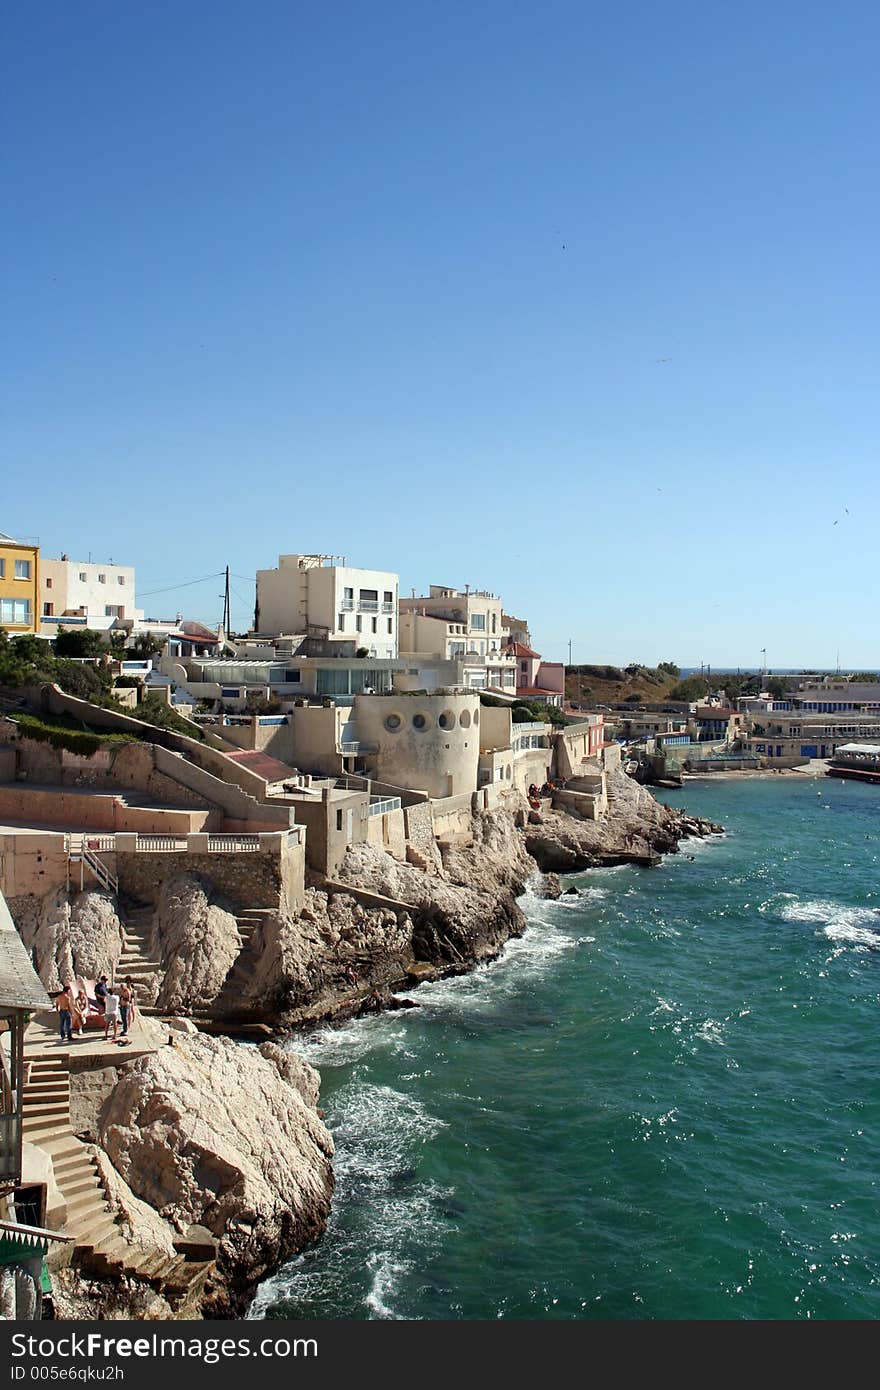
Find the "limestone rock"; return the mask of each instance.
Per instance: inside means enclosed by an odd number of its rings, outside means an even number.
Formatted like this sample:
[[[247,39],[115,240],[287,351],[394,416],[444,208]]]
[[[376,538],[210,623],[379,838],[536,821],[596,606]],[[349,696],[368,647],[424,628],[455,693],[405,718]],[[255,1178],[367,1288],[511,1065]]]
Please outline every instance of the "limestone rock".
[[[214,1000],[242,946],[235,917],[213,900],[200,880],[189,874],[180,874],[166,880],[160,891],[156,908],[155,932],[166,972],[156,1001],[160,1009],[184,1011],[207,1006]]]
[[[164,1253],[170,1261],[175,1257],[174,1241],[175,1231],[153,1208],[137,1197],[116,1170],[102,1149],[91,1145],[89,1150],[94,1156],[110,1210],[128,1240],[141,1249]]]
[[[124,942],[123,929],[113,901],[107,895],[94,891],[85,891],[75,897],[70,907],[69,926],[70,947],[77,974],[89,979],[97,979],[103,973],[114,979]]]
[[[192,1224],[203,1225],[218,1238],[218,1278],[224,1290],[214,1311],[235,1308],[258,1279],[322,1232],[328,1216],[333,1185],[331,1137],[297,1085],[285,1076],[275,1059],[243,1045],[201,1034],[176,1038],[175,1046],[138,1058],[120,1078],[103,1107],[99,1121],[99,1138],[110,1160],[130,1189],[182,1233]]]
[[[25,945],[32,951],[41,980],[49,991],[58,991],[78,974],[92,980],[105,972],[112,978],[122,951],[123,935],[120,920],[113,900],[101,892],[87,890],[77,894],[69,904],[64,888],[57,888],[43,897],[27,896],[13,899],[9,906]]]

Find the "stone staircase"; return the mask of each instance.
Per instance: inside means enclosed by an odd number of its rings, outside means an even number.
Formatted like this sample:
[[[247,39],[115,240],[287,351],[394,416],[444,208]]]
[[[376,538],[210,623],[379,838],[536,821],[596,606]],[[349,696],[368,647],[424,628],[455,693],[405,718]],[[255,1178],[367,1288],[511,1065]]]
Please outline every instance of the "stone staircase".
[[[55,1179],[68,1213],[63,1233],[73,1237],[72,1263],[95,1276],[136,1276],[162,1292],[173,1307],[193,1299],[202,1289],[215,1261],[190,1260],[177,1252],[172,1256],[159,1249],[144,1249],[128,1240],[110,1211],[93,1152],[75,1137],[70,1128],[70,1076],[66,1053],[55,1057],[26,1059],[28,1077],[23,1094],[23,1140],[36,1145],[51,1157]]]
[[[155,955],[151,944],[153,908],[149,906],[138,906],[127,910],[125,926],[125,942],[116,970],[116,982],[132,977],[138,1007],[145,1013],[153,1013],[158,981],[155,977],[161,978],[163,967]]]
[[[432,872],[435,867],[431,860],[420,850],[408,842],[406,848],[406,862],[424,872]]]
[[[240,910],[235,914],[241,941],[241,948],[227,975],[211,1009],[204,1011],[204,1016],[213,1018],[229,1009],[233,1011],[245,988],[252,978],[254,967],[259,957],[252,949],[252,942],[255,931],[267,915],[276,910],[268,908],[253,908]],[[199,1013],[194,1013],[193,1018],[201,1017]]]

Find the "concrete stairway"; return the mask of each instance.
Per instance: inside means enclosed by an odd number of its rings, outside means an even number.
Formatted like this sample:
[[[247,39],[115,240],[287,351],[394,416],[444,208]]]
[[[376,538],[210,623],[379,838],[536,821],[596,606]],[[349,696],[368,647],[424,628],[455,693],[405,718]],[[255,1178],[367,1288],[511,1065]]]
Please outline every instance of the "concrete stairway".
[[[151,943],[153,908],[148,905],[129,909],[126,915],[124,947],[115,972],[117,982],[132,977],[138,1005],[145,1013],[152,1013],[149,987],[152,983],[152,976],[163,974],[163,966],[154,954]]]
[[[161,1291],[174,1307],[192,1298],[202,1289],[215,1261],[192,1261],[177,1253],[171,1256],[161,1250],[145,1249],[129,1241],[110,1211],[93,1152],[73,1135],[70,1126],[70,1077],[66,1054],[59,1053],[58,1057],[28,1059],[28,1077],[23,1096],[23,1138],[51,1156],[56,1183],[68,1209],[64,1233],[74,1238],[72,1262],[88,1273],[100,1276],[136,1276]]]
[[[434,866],[425,854],[410,843],[407,843],[406,850],[406,862],[424,872],[429,872],[433,870]]]

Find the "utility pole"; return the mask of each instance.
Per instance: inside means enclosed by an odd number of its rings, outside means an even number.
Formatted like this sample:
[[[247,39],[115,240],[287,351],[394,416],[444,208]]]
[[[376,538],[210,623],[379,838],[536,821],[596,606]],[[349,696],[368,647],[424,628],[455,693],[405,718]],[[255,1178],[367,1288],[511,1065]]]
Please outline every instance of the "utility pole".
[[[569,668],[572,664],[572,639],[569,639],[568,645],[569,649]]]
[[[223,617],[223,626],[224,636],[228,638],[231,620],[230,607],[230,570],[227,564],[225,571],[225,587]]]

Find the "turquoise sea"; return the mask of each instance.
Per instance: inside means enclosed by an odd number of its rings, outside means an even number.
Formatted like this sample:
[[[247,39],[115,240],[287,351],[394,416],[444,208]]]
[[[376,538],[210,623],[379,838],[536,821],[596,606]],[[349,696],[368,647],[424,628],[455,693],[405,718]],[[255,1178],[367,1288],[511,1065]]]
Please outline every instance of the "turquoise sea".
[[[621,868],[572,876],[582,895],[552,903],[525,895],[529,931],[488,968],[412,992],[421,1008],[326,1030],[295,1044],[322,1073],[324,1107],[337,1144],[338,1190],[325,1238],[262,1286],[250,1316],[313,1318],[495,1319],[866,1318],[880,1315],[880,875],[880,786],[781,778],[694,782],[664,798],[726,825],[724,838],[688,844],[656,870]]]

